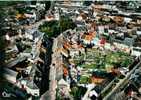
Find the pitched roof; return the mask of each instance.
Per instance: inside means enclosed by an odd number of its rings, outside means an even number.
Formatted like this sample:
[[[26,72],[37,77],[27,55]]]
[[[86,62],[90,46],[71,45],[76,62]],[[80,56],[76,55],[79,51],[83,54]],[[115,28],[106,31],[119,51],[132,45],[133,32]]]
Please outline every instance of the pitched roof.
[[[71,48],[71,44],[68,42],[64,42],[63,47],[66,49],[70,49]]]
[[[91,41],[96,35],[96,33],[95,32],[91,32],[87,35],[82,36],[82,38],[84,38],[86,40]]]
[[[61,85],[69,86],[68,85],[68,84],[64,79],[60,79],[62,80],[59,80],[58,84]]]

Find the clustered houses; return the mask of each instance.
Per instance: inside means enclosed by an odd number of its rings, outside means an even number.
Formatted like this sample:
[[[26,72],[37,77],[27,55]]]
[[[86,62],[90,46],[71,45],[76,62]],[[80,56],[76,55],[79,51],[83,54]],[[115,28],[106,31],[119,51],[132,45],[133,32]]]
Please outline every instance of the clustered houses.
[[[38,30],[31,29],[31,30],[21,34],[20,33],[21,37],[19,39],[19,35],[16,35],[11,37],[7,36],[9,39],[9,44],[7,48],[6,49],[6,63],[5,65],[9,68],[5,68],[5,70],[4,77],[9,81],[14,84],[18,87],[26,90],[27,92],[28,93],[34,96],[39,96],[39,89],[34,82],[35,79],[37,80],[41,80],[41,78],[37,76],[34,78],[35,76],[35,72],[40,69],[37,67],[39,63],[44,63],[44,62],[39,56],[41,51],[42,52],[46,52],[46,51],[42,45],[43,35],[44,34],[37,31]],[[16,42],[11,42],[14,40],[16,40]],[[28,36],[26,35],[27,33],[28,32]]]
[[[111,9],[107,3],[107,5],[97,4],[93,3],[89,8],[79,8],[79,10],[75,12],[73,19],[77,25],[76,29],[67,31],[62,34],[63,40],[62,44],[63,44],[61,49],[60,47],[60,51],[63,57],[63,62],[62,66],[63,74],[63,79],[59,80],[57,87],[57,99],[62,98],[78,99],[89,100],[93,100],[97,98],[109,99],[115,94],[112,90],[119,91],[115,88],[120,88],[120,84],[122,84],[125,80],[129,80],[129,76],[134,73],[133,69],[140,66],[140,47],[136,47],[139,41],[139,27],[137,21],[134,17],[130,17],[130,13],[120,11],[119,9],[110,5]],[[62,12],[66,13],[65,10],[69,9],[63,5]],[[90,15],[88,15],[89,12],[93,13]],[[115,11],[111,7],[116,8]],[[60,87],[61,83],[64,87]],[[73,10],[72,7],[70,12]]]
[[[17,4],[16,8],[17,12],[16,15],[16,19],[18,23],[18,24],[23,25],[28,24],[32,24],[40,20],[44,17],[45,11],[45,5],[40,3],[36,3],[35,5],[30,4],[28,5],[20,5],[18,6]]]
[[[41,80],[41,69],[40,69],[44,63],[44,61],[39,54],[44,53],[45,55],[46,51],[46,50],[44,46],[43,45],[43,37],[44,33],[39,32],[36,27],[34,28],[35,27],[29,28],[31,27],[24,27],[22,21],[26,22],[25,18],[26,19],[28,20],[29,17],[30,21],[32,24],[31,19],[35,20],[34,21],[34,22],[42,18],[41,15],[36,16],[38,15],[32,16],[31,14],[30,16],[25,13],[22,16],[19,11],[19,14],[13,15],[14,16],[13,19],[17,21],[16,22],[12,21],[6,23],[11,24],[11,25],[9,29],[7,29],[5,36],[5,41],[7,45],[5,49],[5,59],[3,75],[5,79],[5,81],[9,81],[3,84],[4,89],[2,93],[2,96],[6,97],[7,95],[10,97],[12,96],[22,98],[28,98],[32,96],[36,98],[39,98],[40,92],[40,88],[39,83]],[[21,8],[11,8],[14,10],[23,9]],[[31,5],[29,5],[29,6],[35,10],[36,7],[31,7]],[[7,18],[5,19],[8,21],[11,19]],[[25,8],[25,4],[20,6],[24,6]],[[29,13],[31,10],[30,8],[30,10],[28,9]],[[39,4],[38,7],[41,7]],[[42,10],[43,10],[43,8],[39,9]],[[38,18],[36,17],[38,17],[40,16],[40,18]],[[15,23],[14,25],[13,27],[13,23]],[[27,24],[25,23],[25,25],[26,26]],[[34,19],[35,17],[37,18],[35,19]],[[37,72],[38,74],[38,75],[36,74]],[[20,26],[15,26],[18,25]],[[10,90],[10,94],[9,92]]]

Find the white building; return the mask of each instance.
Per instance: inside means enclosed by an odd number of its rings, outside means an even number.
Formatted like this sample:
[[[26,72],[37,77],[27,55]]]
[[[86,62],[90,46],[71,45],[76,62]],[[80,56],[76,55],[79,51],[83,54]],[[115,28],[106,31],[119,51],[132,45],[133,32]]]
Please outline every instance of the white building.
[[[39,96],[39,89],[35,84],[34,82],[27,82],[27,84],[25,86],[27,93],[31,94],[35,96]]]
[[[132,47],[131,50],[131,55],[136,56],[140,56],[141,54],[141,48],[139,47]]]
[[[18,73],[18,72],[12,70],[7,68],[4,68],[5,72],[4,73],[5,80],[6,79],[11,83],[16,83],[16,77]]]

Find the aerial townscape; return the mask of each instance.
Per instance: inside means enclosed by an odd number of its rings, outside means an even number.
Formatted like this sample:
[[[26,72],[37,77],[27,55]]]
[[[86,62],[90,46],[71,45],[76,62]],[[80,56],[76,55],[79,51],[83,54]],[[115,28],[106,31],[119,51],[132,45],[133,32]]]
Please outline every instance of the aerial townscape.
[[[16,1],[10,0],[8,1],[0,1],[0,100],[141,100],[141,0],[118,1],[114,0],[113,1],[101,0],[50,0],[23,0]]]

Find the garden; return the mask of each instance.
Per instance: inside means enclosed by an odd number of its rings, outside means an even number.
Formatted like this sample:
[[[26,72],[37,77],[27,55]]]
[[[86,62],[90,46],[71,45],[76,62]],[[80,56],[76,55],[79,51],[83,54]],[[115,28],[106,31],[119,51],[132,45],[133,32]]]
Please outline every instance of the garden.
[[[79,82],[84,84],[85,83],[90,83],[90,77],[94,71],[98,71],[102,73],[103,72],[109,73],[112,72],[112,69],[119,68],[127,68],[127,70],[129,66],[133,63],[134,59],[134,58],[127,53],[123,52],[125,51],[117,50],[117,51],[103,50],[102,51],[96,48],[91,48],[93,49],[88,49],[86,54],[84,54],[80,56],[76,56],[74,57],[74,61],[78,67],[82,68],[80,80]]]

